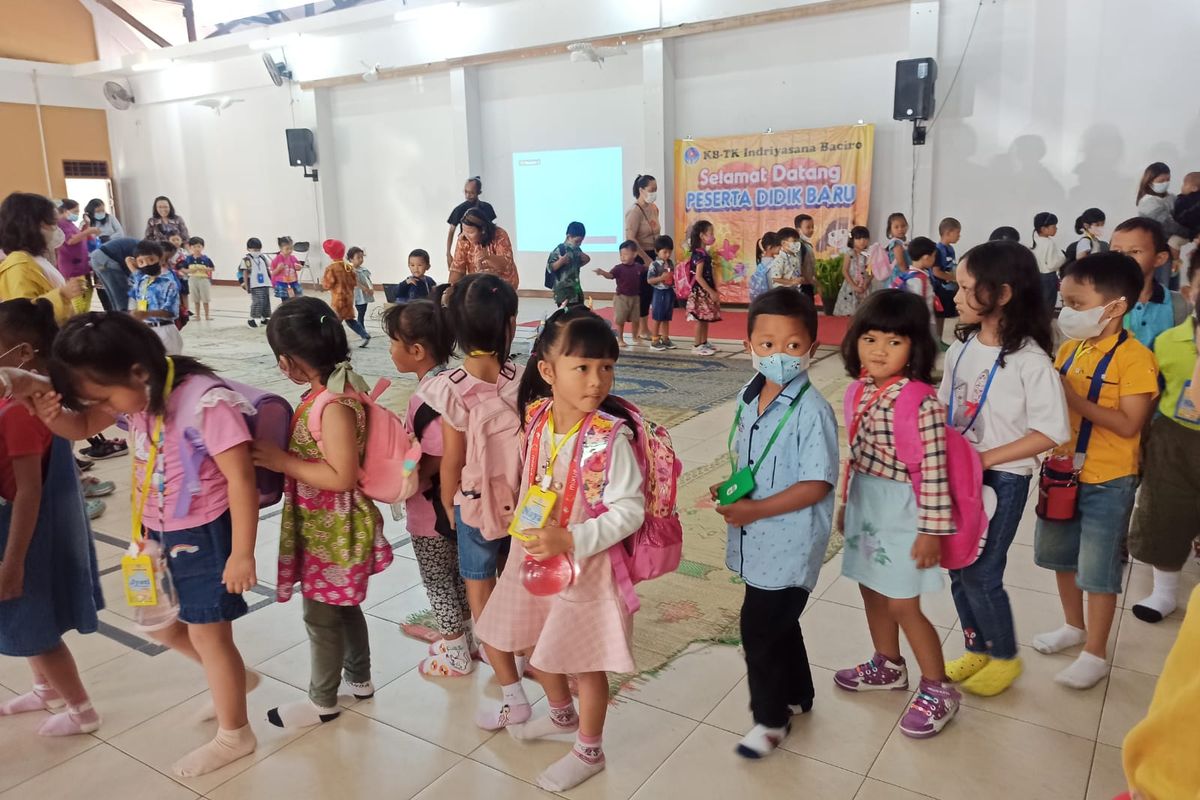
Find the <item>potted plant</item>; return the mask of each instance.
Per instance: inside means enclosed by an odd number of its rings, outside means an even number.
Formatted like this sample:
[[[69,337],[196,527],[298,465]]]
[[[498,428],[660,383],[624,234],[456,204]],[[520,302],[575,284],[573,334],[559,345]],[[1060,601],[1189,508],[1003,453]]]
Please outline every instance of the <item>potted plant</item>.
[[[829,258],[816,259],[816,278],[824,312],[828,315],[833,315],[838,295],[844,281],[843,268],[843,255],[840,254]]]

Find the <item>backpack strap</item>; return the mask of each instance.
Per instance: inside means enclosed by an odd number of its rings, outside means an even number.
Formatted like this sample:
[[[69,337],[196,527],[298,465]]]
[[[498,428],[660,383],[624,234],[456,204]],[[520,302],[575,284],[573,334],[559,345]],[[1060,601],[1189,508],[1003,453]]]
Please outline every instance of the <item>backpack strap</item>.
[[[901,390],[896,399],[893,411],[893,433],[897,458],[904,464],[909,474],[915,493],[919,494],[921,479],[921,464],[924,454],[924,447],[921,440],[918,422],[919,408],[926,398],[932,396],[936,397],[936,390],[928,384],[911,379]]]
[[[1187,302],[1183,297],[1181,293],[1177,291],[1167,290],[1171,300],[1173,315],[1173,321],[1174,325],[1181,325],[1190,313]]]
[[[179,394],[177,415],[173,422],[179,434],[179,452],[183,473],[182,489],[176,502],[174,514],[177,519],[185,517],[190,511],[191,502],[201,491],[199,475],[201,465],[209,456],[200,429],[200,399],[212,389],[221,387],[228,388],[227,384],[216,377],[202,374],[195,374],[187,377],[177,390]]]

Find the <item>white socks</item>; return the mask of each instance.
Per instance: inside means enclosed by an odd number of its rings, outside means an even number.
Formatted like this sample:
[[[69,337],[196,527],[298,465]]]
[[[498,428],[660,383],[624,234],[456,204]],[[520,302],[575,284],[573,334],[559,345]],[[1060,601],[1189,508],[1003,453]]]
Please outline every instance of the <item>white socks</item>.
[[[1077,689],[1088,689],[1099,683],[1109,673],[1109,667],[1105,660],[1085,651],[1081,653],[1075,661],[1056,675],[1055,681],[1066,686]]]
[[[754,759],[759,759],[771,753],[779,746],[790,731],[790,725],[780,728],[770,728],[757,723],[738,744],[736,750],[737,754],[745,758]]]
[[[419,668],[420,674],[437,677],[461,677],[470,674],[474,668],[470,647],[470,636],[465,633],[456,638],[441,640],[436,646],[437,651],[421,662]]]
[[[1175,611],[1177,607],[1177,595],[1180,571],[1171,572],[1153,568],[1153,590],[1149,596],[1132,607],[1132,612],[1136,618],[1144,622],[1157,623]]]
[[[600,736],[589,737],[579,733],[573,750],[546,769],[535,781],[540,788],[553,792],[562,792],[573,788],[605,768],[605,760]]]
[[[268,721],[278,727],[288,728],[307,727],[330,721],[337,718],[340,713],[340,708],[336,706],[329,708],[318,707],[309,700],[304,700],[282,705],[267,712]]]
[[[1056,630],[1038,635],[1033,638],[1033,647],[1039,652],[1045,654],[1054,654],[1086,642],[1086,632],[1082,629],[1065,624]]]
[[[193,751],[173,765],[172,770],[177,777],[187,778],[202,775],[219,769],[251,753],[256,749],[257,740],[248,724],[239,729],[233,730],[218,729],[215,739]]]
[[[498,730],[512,724],[526,723],[532,715],[532,710],[520,680],[514,684],[502,686],[503,700],[500,705],[491,705],[481,708],[476,715],[476,725],[485,730]]]
[[[11,699],[4,703],[0,703],[0,716],[4,716],[45,710],[53,713],[63,710],[66,704],[62,697],[50,685],[35,683],[31,691]]]

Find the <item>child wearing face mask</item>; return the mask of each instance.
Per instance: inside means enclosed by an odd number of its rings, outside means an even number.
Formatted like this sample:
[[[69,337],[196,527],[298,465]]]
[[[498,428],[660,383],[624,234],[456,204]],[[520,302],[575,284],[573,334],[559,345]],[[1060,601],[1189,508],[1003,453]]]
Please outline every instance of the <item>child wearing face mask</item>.
[[[715,243],[715,230],[711,222],[700,220],[693,224],[688,241],[694,278],[694,283],[686,304],[686,308],[690,318],[697,323],[693,350],[694,354],[708,356],[715,355],[716,351],[708,342],[708,323],[721,320],[718,271],[714,269],[712,258],[708,251]]]
[[[1107,644],[1122,582],[1121,543],[1127,532],[1138,482],[1142,432],[1158,390],[1158,370],[1153,354],[1122,327],[1122,318],[1144,286],[1142,272],[1130,257],[1116,253],[1095,253],[1067,265],[1061,288],[1064,305],[1057,323],[1069,340],[1060,347],[1055,365],[1063,378],[1072,431],[1071,441],[1057,453],[1073,461],[1078,484],[1074,511],[1045,508],[1035,531],[1035,563],[1054,571],[1066,621],[1060,628],[1034,637],[1032,646],[1041,653],[1053,654],[1082,644],[1085,648],[1075,661],[1056,675],[1057,683],[1083,690],[1098,684],[1108,673]],[[1088,595],[1085,618],[1084,593]]]
[[[182,354],[183,340],[175,323],[180,313],[180,298],[178,284],[174,277],[163,270],[164,251],[161,244],[149,240],[141,240],[126,263],[133,275],[130,291],[130,296],[133,306],[130,312],[132,316],[148,325],[163,343],[168,355]]]
[[[1100,208],[1087,208],[1075,221],[1074,231],[1082,237],[1067,247],[1065,254],[1067,262],[1081,259],[1092,253],[1100,253],[1109,251],[1109,245],[1105,238],[1106,234],[1105,226],[1106,218],[1105,214]]]
[[[798,621],[817,579],[831,533],[838,464],[837,422],[829,403],[812,386],[807,373],[816,346],[817,312],[809,298],[789,288],[775,288],[758,297],[749,308],[746,346],[750,349],[757,375],[740,391],[730,441],[731,478],[709,490],[728,526],[726,565],[744,581],[745,595],[741,612],[741,633],[747,665],[753,726],[735,749],[740,756],[753,759],[764,757],[778,747],[790,730],[792,716],[810,711],[815,692],[801,628]]]

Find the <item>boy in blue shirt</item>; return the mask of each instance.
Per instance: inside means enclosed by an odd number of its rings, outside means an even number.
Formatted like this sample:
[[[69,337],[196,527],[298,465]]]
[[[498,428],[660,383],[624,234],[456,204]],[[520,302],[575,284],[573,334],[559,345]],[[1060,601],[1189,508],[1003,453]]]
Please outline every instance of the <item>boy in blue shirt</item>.
[[[958,314],[954,299],[958,289],[955,279],[957,260],[954,245],[959,241],[961,234],[961,223],[953,217],[946,217],[939,224],[939,240],[936,244],[935,260],[931,272],[931,276],[934,293],[941,305],[941,310],[935,309],[936,325],[936,338],[942,350],[947,350],[949,346],[943,341],[945,322],[946,318],[957,318]]]
[[[162,341],[168,355],[180,355],[182,351],[182,338],[175,322],[180,312],[180,295],[176,276],[164,270],[164,248],[156,242],[145,240],[138,243],[127,263],[134,275],[129,295],[133,303],[131,315],[147,324]]]
[[[718,510],[728,524],[727,566],[745,582],[745,597],[741,613],[741,633],[746,658],[754,726],[736,747],[739,756],[761,759],[777,748],[790,730],[790,716],[811,710],[815,691],[799,621],[818,575],[831,533],[839,457],[836,418],[828,402],[811,384],[806,373],[816,348],[817,312],[810,298],[789,288],[775,288],[763,294],[749,306],[747,346],[758,374],[742,389],[730,438],[731,478],[710,488]]]
[[[1143,290],[1138,298],[1132,298],[1129,309],[1124,318],[1124,327],[1146,347],[1153,349],[1156,338],[1164,332],[1181,324],[1189,315],[1188,303],[1179,292],[1171,291],[1155,279],[1156,272],[1164,265],[1170,263],[1171,255],[1167,238],[1160,223],[1147,217],[1135,217],[1122,222],[1114,230],[1110,244],[1111,250],[1131,257],[1141,269],[1145,280]]]

